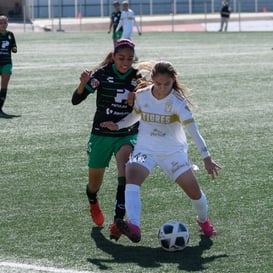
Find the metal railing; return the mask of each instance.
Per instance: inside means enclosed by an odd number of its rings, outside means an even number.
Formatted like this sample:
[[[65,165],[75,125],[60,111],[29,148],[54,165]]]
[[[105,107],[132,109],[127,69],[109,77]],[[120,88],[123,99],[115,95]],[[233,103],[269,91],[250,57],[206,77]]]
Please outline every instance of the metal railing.
[[[29,9],[30,18],[55,18],[59,16],[64,17],[76,17],[80,14],[84,17],[92,17],[90,16],[100,17],[109,16],[112,11],[112,0],[28,0],[26,8]],[[212,13],[219,12],[221,6],[222,0],[141,0],[129,0],[130,8],[134,10],[137,15],[144,15],[175,14],[184,14],[205,13],[203,12]],[[273,0],[229,0],[229,6],[233,12],[252,12],[273,11]]]
[[[108,19],[110,12],[112,12],[112,0],[99,0],[101,4],[94,4],[95,0],[92,0],[93,5],[89,0],[23,0],[23,19],[21,27],[25,31],[34,31],[34,26],[28,23],[40,19],[49,19],[53,25],[56,24],[56,20],[58,20],[58,25],[54,27],[54,30],[59,31],[63,31],[62,26],[62,19],[69,18],[91,18],[96,17]],[[175,32],[175,21],[180,16],[191,14],[195,14],[196,10],[200,11],[199,15],[203,16],[203,22],[206,30],[207,17],[212,16],[219,12],[222,0],[207,0],[203,1],[199,0],[161,0],[161,8],[164,7],[164,13],[160,14],[155,12],[160,0],[147,0],[140,1],[134,0],[130,0],[130,6],[135,12],[142,26],[142,17],[161,15],[163,14],[170,17],[170,22],[171,30]],[[239,27],[239,32],[241,29],[241,13],[246,11],[245,3],[251,4],[255,11],[263,11],[264,17],[266,17],[266,13],[273,11],[273,0],[250,0],[246,1],[242,0],[229,0],[232,4],[231,8],[232,12],[237,19]],[[89,16],[85,10],[90,7],[92,7],[93,13],[96,6],[97,10],[94,16]],[[39,10],[46,10],[45,15],[47,16],[37,16]],[[81,20],[79,20],[80,27],[79,28],[81,32]],[[69,9],[69,15],[64,12]],[[168,4],[168,8],[162,4]]]

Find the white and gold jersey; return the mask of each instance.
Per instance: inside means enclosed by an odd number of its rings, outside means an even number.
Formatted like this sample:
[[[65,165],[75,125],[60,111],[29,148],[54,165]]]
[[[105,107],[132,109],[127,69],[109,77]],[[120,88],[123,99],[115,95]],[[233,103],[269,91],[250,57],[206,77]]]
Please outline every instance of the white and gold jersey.
[[[168,96],[163,99],[156,99],[152,93],[152,86],[150,86],[141,90],[137,91],[135,100],[134,111],[122,120],[117,123],[118,127],[121,128],[127,127],[139,120],[140,121],[139,132],[136,147],[136,149],[147,153],[160,154],[170,154],[179,151],[187,152],[188,146],[183,124],[187,129],[200,152],[203,159],[209,155],[206,144],[197,127],[194,121],[192,113],[187,105],[187,101],[183,98],[179,92],[173,89]]]
[[[152,95],[151,86],[136,93],[136,97],[134,110],[141,116],[138,139],[137,143],[144,149],[155,153],[172,153],[178,150],[187,150],[187,140],[182,125],[183,122],[193,122],[193,116],[187,105],[186,100],[176,90],[172,90],[170,94],[163,99],[158,100]]]
[[[116,29],[117,32],[122,26],[123,30],[123,38],[131,40],[133,31],[133,27],[135,26],[137,27],[137,31],[140,32],[140,29],[138,23],[137,23],[135,18],[135,14],[133,10],[129,9],[128,11],[122,11],[119,23]]]

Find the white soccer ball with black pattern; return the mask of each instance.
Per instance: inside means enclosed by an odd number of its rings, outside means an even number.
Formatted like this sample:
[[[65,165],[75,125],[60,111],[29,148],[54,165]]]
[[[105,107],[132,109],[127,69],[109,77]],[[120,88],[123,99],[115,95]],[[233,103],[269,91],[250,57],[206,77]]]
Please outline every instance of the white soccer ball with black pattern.
[[[162,248],[166,251],[172,252],[179,251],[183,250],[189,243],[190,235],[188,229],[184,223],[177,221],[168,221],[161,226],[158,233],[158,239]]]

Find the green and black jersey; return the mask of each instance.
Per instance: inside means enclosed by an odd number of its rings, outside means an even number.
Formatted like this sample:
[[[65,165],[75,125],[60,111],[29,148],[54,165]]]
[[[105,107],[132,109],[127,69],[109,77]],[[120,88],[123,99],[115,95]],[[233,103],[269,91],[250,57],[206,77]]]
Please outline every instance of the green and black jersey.
[[[114,11],[113,13],[112,11],[111,18],[113,26],[113,32],[115,32],[119,22],[121,15],[121,11]],[[122,31],[122,28],[119,30]]]
[[[9,31],[4,31],[6,32],[0,33],[0,65],[12,64],[11,52],[11,48],[16,47],[16,43],[15,38],[13,33]]]
[[[136,134],[138,131],[138,123],[135,124],[128,128],[126,128],[116,131],[111,131],[106,128],[101,128],[99,123],[106,121],[112,121],[116,123],[126,116],[132,111],[132,107],[127,104],[128,94],[135,91],[134,90],[137,84],[137,79],[141,77],[137,70],[131,67],[128,72],[124,74],[119,73],[114,64],[110,64],[99,69],[93,73],[89,81],[86,85],[83,93],[79,96],[75,90],[72,98],[72,102],[74,105],[78,104],[86,98],[91,93],[97,91],[96,106],[96,112],[93,121],[92,134],[104,136],[115,136],[119,137],[123,136]]]

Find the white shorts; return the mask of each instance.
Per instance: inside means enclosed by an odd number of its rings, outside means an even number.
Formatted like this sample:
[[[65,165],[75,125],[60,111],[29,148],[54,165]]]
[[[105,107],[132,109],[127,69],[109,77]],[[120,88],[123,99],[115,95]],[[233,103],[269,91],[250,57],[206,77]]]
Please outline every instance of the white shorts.
[[[159,166],[164,172],[166,174],[172,179],[175,181],[179,176],[190,169],[191,169],[191,164],[187,154],[182,151],[178,151],[174,153],[166,155],[159,155],[145,154],[139,151],[135,150],[134,151],[129,160],[128,164],[132,163],[136,163],[142,166],[143,166],[151,173],[156,166]]]
[[[124,31],[123,34],[123,38],[125,39],[132,40],[132,31]]]

